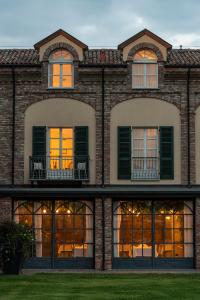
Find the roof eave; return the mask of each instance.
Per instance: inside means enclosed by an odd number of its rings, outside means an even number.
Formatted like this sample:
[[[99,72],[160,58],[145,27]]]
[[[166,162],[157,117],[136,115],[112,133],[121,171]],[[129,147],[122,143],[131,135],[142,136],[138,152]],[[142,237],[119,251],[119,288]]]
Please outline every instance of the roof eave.
[[[55,32],[51,34],[45,38],[38,42],[34,45],[34,48],[37,50],[46,43],[50,41],[60,35],[62,35],[71,41],[76,44],[81,48],[84,50],[87,50],[88,48],[88,46],[68,33],[61,29],[60,29]]]
[[[131,37],[125,41],[118,45],[118,50],[124,50],[122,49],[131,43],[135,41],[141,37],[146,34],[147,35],[161,44],[165,47],[170,50],[172,47],[172,45],[167,42],[147,29],[143,29],[143,30],[136,34]]]

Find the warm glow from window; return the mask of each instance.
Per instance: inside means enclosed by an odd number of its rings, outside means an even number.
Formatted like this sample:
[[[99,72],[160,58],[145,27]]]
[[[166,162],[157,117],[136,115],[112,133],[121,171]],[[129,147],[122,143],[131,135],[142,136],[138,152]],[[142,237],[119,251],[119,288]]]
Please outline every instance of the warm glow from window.
[[[71,128],[50,128],[49,131],[49,150],[50,162],[49,160],[51,170],[60,170],[60,169],[64,170],[73,169],[73,140],[74,142],[73,135],[73,129]]]
[[[73,58],[71,54],[68,51],[64,50],[58,50],[54,52],[53,52],[49,59],[49,85],[50,87],[59,88],[72,88],[73,86]]]
[[[137,52],[134,56],[134,61],[149,61],[147,60],[153,61],[157,61],[157,57],[155,53],[153,51],[149,50],[141,50]]]

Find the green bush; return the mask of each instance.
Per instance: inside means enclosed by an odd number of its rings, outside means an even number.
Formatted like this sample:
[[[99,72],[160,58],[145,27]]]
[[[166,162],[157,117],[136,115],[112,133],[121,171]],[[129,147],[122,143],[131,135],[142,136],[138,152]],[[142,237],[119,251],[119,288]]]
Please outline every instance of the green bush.
[[[16,223],[12,221],[7,221],[0,223],[0,264],[4,272],[7,273],[6,269],[16,267],[20,270],[22,267],[25,260],[30,254],[31,246],[33,242],[33,235],[31,229],[25,225]]]

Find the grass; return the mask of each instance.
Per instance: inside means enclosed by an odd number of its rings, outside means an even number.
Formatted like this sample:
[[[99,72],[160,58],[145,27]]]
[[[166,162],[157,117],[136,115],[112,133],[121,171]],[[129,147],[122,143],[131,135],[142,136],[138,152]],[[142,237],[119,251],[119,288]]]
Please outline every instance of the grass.
[[[42,273],[40,274],[15,276],[13,275],[0,275],[0,300],[19,300],[23,299],[27,300],[32,299],[41,300],[50,299],[85,300],[97,299],[100,300],[126,300],[136,299],[141,300],[145,299],[150,300],[163,299],[178,300],[187,299],[191,300],[196,299],[200,299],[200,274],[62,274],[56,273],[46,274]]]

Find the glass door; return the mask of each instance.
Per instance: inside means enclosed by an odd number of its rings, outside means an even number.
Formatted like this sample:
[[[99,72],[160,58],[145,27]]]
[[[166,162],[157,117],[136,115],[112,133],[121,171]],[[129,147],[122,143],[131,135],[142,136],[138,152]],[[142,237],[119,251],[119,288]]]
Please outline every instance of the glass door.
[[[73,179],[74,177],[74,155],[73,157],[74,149],[74,143],[73,128],[49,128],[48,141],[48,156],[47,160],[48,160],[47,164],[49,167],[47,171],[47,177],[53,179]]]

